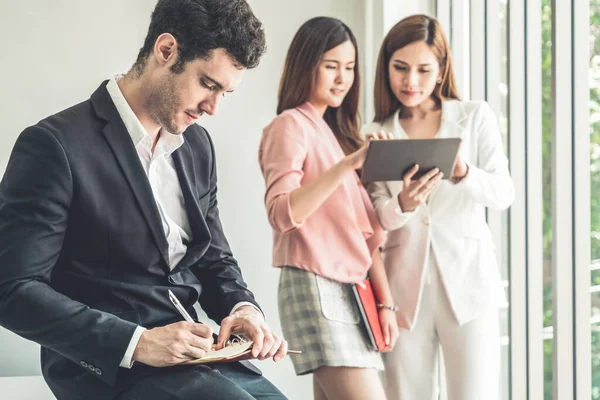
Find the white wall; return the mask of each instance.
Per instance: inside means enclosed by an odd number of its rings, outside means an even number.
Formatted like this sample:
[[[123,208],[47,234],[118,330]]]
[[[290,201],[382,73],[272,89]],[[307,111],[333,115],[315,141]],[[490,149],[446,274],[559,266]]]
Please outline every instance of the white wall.
[[[425,14],[435,16],[436,0],[383,0],[383,4],[385,8],[384,24],[386,32],[401,19],[410,15],[417,14]],[[375,2],[380,0],[371,0]]]
[[[126,71],[134,61],[145,34],[155,0],[106,0],[99,2],[72,0],[32,0],[17,2],[2,0],[0,4],[0,37],[4,38],[0,74],[0,120],[2,124],[0,139],[0,171],[4,170],[16,137],[23,129],[48,115],[88,98],[102,81],[116,72]],[[268,321],[274,330],[280,331],[276,300],[278,271],[271,268],[271,232],[267,223],[263,203],[264,186],[257,162],[257,149],[262,129],[275,115],[277,87],[287,47],[300,24],[312,16],[327,15],[340,17],[355,31],[362,49],[364,19],[363,0],[249,0],[256,14],[265,23],[269,51],[257,69],[248,73],[243,83],[234,94],[224,100],[217,116],[203,119],[200,123],[209,129],[217,147],[221,213],[226,232],[247,280],[265,311]],[[38,347],[0,328],[0,376],[35,375],[40,373]],[[308,399],[313,396],[310,377],[295,377],[290,360],[285,360],[280,365],[267,360],[259,363],[266,375],[291,399]],[[2,398],[24,398],[21,394],[2,392]]]

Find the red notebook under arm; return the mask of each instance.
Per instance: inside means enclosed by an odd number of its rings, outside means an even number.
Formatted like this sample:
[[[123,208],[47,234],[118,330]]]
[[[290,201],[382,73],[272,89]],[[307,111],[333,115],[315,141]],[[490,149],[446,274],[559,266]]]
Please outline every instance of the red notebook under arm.
[[[373,290],[369,279],[366,279],[353,285],[353,289],[370,340],[373,348],[377,351],[381,351],[386,347],[382,329],[380,324],[378,311],[376,306],[376,302]]]

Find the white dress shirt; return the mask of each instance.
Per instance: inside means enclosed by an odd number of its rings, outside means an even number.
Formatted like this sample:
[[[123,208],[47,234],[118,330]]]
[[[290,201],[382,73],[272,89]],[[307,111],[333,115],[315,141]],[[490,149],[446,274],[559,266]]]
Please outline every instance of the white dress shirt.
[[[172,157],[172,153],[184,143],[184,134],[173,134],[161,128],[158,141],[152,153],[152,139],[132,110],[117,84],[123,75],[118,75],[108,81],[107,90],[134,144],[140,160],[149,181],[161,219],[162,224],[168,244],[168,252],[169,266],[171,270],[178,264],[185,255],[187,250],[187,245],[193,238],[192,232],[186,210],[182,191]],[[145,328],[138,326],[134,333],[122,360],[119,366],[131,369],[133,353]],[[235,312],[240,306],[249,305],[255,307],[251,302],[240,302],[234,306],[231,313]]]

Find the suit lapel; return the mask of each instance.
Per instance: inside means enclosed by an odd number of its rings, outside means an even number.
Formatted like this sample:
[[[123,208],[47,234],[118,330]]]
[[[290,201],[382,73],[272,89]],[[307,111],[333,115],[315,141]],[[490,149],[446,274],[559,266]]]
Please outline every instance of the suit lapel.
[[[111,99],[105,86],[106,82],[91,96],[91,101],[99,117],[107,121],[103,133],[131,189],[150,230],[167,268],[169,268],[168,255],[168,245],[155,199],[149,181],[140,161],[134,145]]]
[[[463,107],[463,103],[461,101],[453,100],[447,100],[442,103],[442,119],[438,138],[460,138],[466,128],[466,123],[468,119],[468,116]],[[452,185],[447,181],[442,181],[440,185],[433,189],[429,195],[428,204],[432,204],[440,192],[444,194],[445,188],[441,186],[446,185]]]
[[[189,219],[193,234],[193,241],[189,244],[188,249],[184,257],[173,271],[174,273],[184,268],[187,268],[197,262],[207,250],[212,238],[198,201],[198,192],[195,184],[196,180],[196,171],[191,147],[188,141],[185,141],[181,147],[175,151],[172,155],[174,163],[182,190],[187,214]]]
[[[461,101],[453,100],[447,100],[442,103],[442,121],[438,138],[455,137],[461,137],[463,132],[466,127],[466,123],[468,119],[468,115],[464,109]]]

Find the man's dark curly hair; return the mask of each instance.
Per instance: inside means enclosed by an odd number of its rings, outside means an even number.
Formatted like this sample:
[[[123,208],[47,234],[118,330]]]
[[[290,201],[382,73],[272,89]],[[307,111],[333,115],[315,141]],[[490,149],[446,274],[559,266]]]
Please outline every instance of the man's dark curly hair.
[[[199,58],[204,59],[210,59],[213,49],[224,48],[238,66],[250,69],[256,67],[266,48],[264,31],[261,23],[254,15],[246,0],[159,0],[152,14],[149,29],[143,46],[140,51],[133,67],[135,71],[141,74],[144,70],[147,58],[152,52],[157,38],[164,33],[171,33],[178,42],[178,59],[171,69],[174,73],[182,73],[185,63]]]

